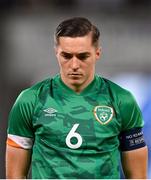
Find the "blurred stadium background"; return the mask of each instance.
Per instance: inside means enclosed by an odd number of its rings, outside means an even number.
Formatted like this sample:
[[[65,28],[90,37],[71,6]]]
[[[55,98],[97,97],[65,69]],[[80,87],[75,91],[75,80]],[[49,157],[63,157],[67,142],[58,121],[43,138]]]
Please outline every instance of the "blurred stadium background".
[[[5,147],[7,123],[8,114],[13,103],[20,91],[34,83],[54,74],[58,73],[58,68],[55,56],[53,50],[53,33],[58,23],[66,18],[77,16],[84,16],[88,18],[98,26],[101,31],[101,41],[103,52],[101,60],[97,63],[96,72],[116,82],[132,92],[141,108],[145,123],[144,131],[149,150],[149,163],[148,178],[151,178],[151,130],[151,121],[150,117],[151,111],[151,34],[151,0],[0,0],[0,178],[5,178],[4,164],[5,158]]]

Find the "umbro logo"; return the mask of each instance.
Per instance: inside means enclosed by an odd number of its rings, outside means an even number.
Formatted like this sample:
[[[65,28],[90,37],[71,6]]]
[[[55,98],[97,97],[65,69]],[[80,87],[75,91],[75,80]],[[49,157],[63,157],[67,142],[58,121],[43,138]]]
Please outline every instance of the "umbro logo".
[[[53,108],[50,108],[42,110],[45,112],[45,116],[56,116],[56,112],[59,112],[55,109]]]

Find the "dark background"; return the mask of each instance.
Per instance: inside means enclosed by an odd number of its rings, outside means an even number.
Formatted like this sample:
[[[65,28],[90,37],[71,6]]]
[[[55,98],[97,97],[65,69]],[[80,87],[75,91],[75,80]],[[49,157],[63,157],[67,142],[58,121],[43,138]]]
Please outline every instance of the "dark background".
[[[84,16],[90,19],[101,31],[101,41],[103,52],[101,59],[98,63],[96,68],[96,72],[120,84],[126,88],[132,91],[140,106],[144,116],[145,124],[144,130],[147,143],[149,147],[149,154],[151,149],[151,143],[149,139],[149,128],[151,128],[149,117],[151,113],[151,99],[150,95],[151,87],[151,7],[151,0],[0,0],[0,178],[5,178],[5,148],[6,134],[8,114],[12,105],[20,91],[34,83],[54,74],[58,73],[58,67],[53,49],[53,33],[56,27],[62,20],[76,16]],[[148,172],[149,177],[151,178],[151,168]],[[149,160],[149,169],[150,167],[150,158]]]

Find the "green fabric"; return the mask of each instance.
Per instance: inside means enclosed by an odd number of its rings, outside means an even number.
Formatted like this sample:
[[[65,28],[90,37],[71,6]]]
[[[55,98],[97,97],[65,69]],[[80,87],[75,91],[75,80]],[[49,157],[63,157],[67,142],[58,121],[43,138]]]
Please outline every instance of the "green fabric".
[[[32,178],[43,178],[47,179],[52,178],[79,178],[83,179],[87,178],[92,179],[116,179],[120,178],[119,165],[120,158],[119,139],[118,137],[121,132],[136,127],[142,127],[143,123],[140,110],[132,95],[126,90],[108,80],[96,75],[93,81],[79,94],[76,93],[64,84],[61,80],[60,75],[56,75],[55,77],[43,81],[22,92],[16,101],[10,113],[9,122],[8,133],[20,136],[32,138],[34,139],[32,158]],[[104,118],[102,120],[101,118],[103,114]],[[72,144],[75,148],[71,147]]]

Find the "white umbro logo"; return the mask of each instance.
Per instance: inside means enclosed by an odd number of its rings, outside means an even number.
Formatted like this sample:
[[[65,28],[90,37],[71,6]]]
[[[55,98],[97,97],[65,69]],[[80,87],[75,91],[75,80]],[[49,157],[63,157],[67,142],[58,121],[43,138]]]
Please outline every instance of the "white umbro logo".
[[[49,109],[45,109],[42,111],[46,112],[45,116],[56,116],[56,114],[57,110],[53,108],[47,108]]]

